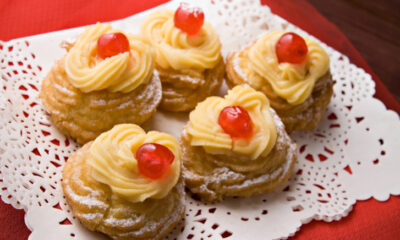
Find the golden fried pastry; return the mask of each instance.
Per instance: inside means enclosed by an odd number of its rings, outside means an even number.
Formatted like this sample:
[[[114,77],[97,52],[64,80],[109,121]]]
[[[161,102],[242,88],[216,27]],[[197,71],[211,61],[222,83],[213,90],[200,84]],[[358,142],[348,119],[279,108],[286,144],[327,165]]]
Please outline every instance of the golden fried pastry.
[[[52,122],[63,133],[75,139],[82,144],[94,139],[101,133],[110,129],[115,125],[121,123],[132,123],[141,124],[154,114],[162,96],[160,80],[157,73],[154,69],[155,51],[147,41],[138,36],[118,32],[109,25],[96,24],[87,28],[72,46],[67,47],[68,53],[55,64],[42,83],[40,97],[45,108],[49,111]],[[125,42],[125,50],[113,53],[113,44],[119,46],[119,42]],[[100,40],[105,38],[118,39],[114,42],[102,44]]]
[[[184,195],[183,182],[180,176],[181,161],[180,156],[180,148],[176,139],[167,134],[153,131],[146,134],[139,126],[132,124],[121,124],[102,134],[93,141],[86,144],[69,158],[64,167],[62,185],[67,201],[71,207],[74,214],[86,228],[106,234],[113,239],[122,240],[153,239],[160,239],[170,232],[175,225],[181,221],[184,213]],[[147,157],[152,154],[152,158]]]
[[[240,50],[229,55],[227,59],[226,68],[228,83],[230,87],[240,84],[247,83],[257,90],[263,92],[268,98],[272,106],[285,124],[286,129],[289,133],[295,130],[310,130],[314,129],[323,117],[326,107],[329,103],[333,92],[333,83],[329,68],[329,57],[320,45],[314,41],[306,38],[304,40],[296,34],[282,31],[276,31],[264,35],[256,41]],[[294,53],[291,49],[295,49]]]
[[[224,196],[241,196],[248,197],[255,194],[270,192],[287,181],[292,171],[296,158],[296,146],[285,131],[284,125],[273,109],[271,109],[268,100],[263,93],[256,91],[248,86],[239,85],[230,90],[225,98],[215,97],[210,97],[197,105],[195,109],[190,113],[189,122],[185,127],[181,136],[183,168],[183,174],[187,188],[205,201],[219,201]]]
[[[220,52],[221,46],[218,35],[209,23],[203,23],[204,19],[204,14],[201,9],[191,8],[184,4],[174,13],[173,11],[159,11],[152,14],[147,18],[142,27],[142,34],[152,43],[155,48],[157,53],[156,60],[156,69],[158,70],[162,84],[163,97],[160,105],[162,109],[170,111],[188,111],[193,109],[197,103],[203,100],[208,96],[216,94],[222,82],[225,72],[225,66]],[[184,17],[179,17],[183,15],[194,15],[191,21]]]

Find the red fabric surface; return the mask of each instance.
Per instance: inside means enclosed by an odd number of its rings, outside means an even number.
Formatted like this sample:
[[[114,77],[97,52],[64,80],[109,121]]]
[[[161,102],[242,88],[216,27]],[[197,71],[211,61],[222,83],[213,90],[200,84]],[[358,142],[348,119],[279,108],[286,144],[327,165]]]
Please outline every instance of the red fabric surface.
[[[60,1],[42,0],[27,1],[19,0],[1,0],[0,5],[0,39],[5,40],[90,24],[100,21],[108,21],[123,18],[165,2],[166,0],[130,1],[128,0],[113,1],[99,0],[64,0]],[[400,197],[392,197],[386,202],[379,202],[373,199],[357,202],[349,216],[337,222],[327,223],[320,221],[314,221],[303,226],[293,239],[397,239],[400,234]],[[388,108],[400,112],[400,106],[390,94],[385,87],[345,36],[341,32],[338,28],[323,17],[305,0],[287,0],[283,1],[269,0],[262,0],[262,2],[270,6],[272,11],[317,37],[329,45],[350,57],[351,61],[371,74],[376,83],[376,97],[382,100]],[[23,210],[18,210],[0,201],[0,239],[16,240],[27,239],[30,233],[23,221],[24,214]]]

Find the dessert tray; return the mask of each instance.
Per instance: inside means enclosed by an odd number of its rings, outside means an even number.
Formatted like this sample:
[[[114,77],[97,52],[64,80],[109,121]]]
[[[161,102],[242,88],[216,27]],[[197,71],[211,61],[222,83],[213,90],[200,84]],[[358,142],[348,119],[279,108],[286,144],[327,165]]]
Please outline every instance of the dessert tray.
[[[348,214],[357,200],[364,200],[372,197],[383,202],[391,195],[400,195],[399,161],[400,123],[398,114],[386,109],[383,103],[373,97],[375,90],[375,83],[366,72],[349,62],[348,58],[316,39],[324,47],[331,59],[331,71],[335,82],[334,95],[323,120],[313,132],[297,132],[291,135],[298,145],[299,156],[293,175],[287,183],[273,193],[260,195],[249,198],[229,198],[221,203],[205,203],[186,196],[186,218],[165,239],[281,239],[294,235],[302,225],[314,219],[328,221],[339,220]],[[62,167],[70,154],[77,150],[78,144],[62,135],[52,124],[38,97],[41,82],[55,61],[66,53],[60,46],[61,41],[71,41],[82,31],[82,27],[0,43],[0,66],[1,70],[0,95],[0,162],[0,194],[3,201],[26,211],[25,222],[32,232],[29,239],[33,240],[54,239],[107,239],[102,235],[86,230],[73,215],[64,198],[60,182]],[[206,20],[216,28],[222,43],[224,56],[256,38],[267,31],[279,29],[296,32],[306,37],[315,38],[272,13],[267,6],[261,6],[259,1],[235,0],[206,1],[195,1],[205,12]],[[159,112],[143,127],[164,131],[178,136],[187,119],[187,114],[170,114]],[[113,27],[127,32],[138,33],[143,19],[152,11],[159,9],[177,9],[179,2],[173,1],[142,13],[111,23]],[[227,90],[224,85],[220,91],[221,95]]]

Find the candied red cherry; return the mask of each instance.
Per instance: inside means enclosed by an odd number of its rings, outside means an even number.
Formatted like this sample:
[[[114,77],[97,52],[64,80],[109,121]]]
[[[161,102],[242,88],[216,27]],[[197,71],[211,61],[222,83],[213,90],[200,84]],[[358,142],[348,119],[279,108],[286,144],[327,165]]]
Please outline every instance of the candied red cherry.
[[[153,180],[160,179],[166,172],[168,168],[172,163],[174,159],[173,153],[166,147],[162,145],[155,143],[147,143],[142,145],[137,149],[136,153],[136,157],[138,165],[139,173],[144,176]]]
[[[237,138],[246,139],[252,136],[253,127],[251,119],[247,111],[243,108],[239,106],[228,106],[223,109],[220,113],[218,119],[218,124],[221,126],[225,133],[229,134],[233,138]]]
[[[204,14],[201,8],[196,7],[192,7],[187,3],[181,3],[178,9],[175,11],[174,20],[175,27],[179,28],[181,30],[189,35],[193,35],[197,34],[200,30],[204,22]]]
[[[122,33],[118,32],[116,33],[110,33],[104,34],[100,36],[97,42],[97,46],[98,56],[103,59],[114,56],[120,53],[126,52],[130,50],[129,42],[128,38]]]
[[[308,52],[308,48],[304,39],[300,36],[295,33],[290,32],[282,35],[276,44],[275,48],[276,54],[278,58],[279,63],[285,62],[295,64],[301,64],[306,58]]]

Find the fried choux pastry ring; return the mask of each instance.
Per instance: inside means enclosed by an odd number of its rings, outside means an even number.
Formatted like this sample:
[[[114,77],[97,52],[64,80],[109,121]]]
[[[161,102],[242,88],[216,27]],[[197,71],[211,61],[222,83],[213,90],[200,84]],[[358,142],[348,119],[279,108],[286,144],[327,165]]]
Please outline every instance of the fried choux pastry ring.
[[[187,188],[202,199],[206,201],[220,201],[226,196],[248,197],[255,194],[270,192],[287,181],[292,171],[296,158],[296,146],[286,132],[283,124],[273,109],[270,108],[268,100],[263,93],[255,91],[252,87],[239,85],[230,90],[224,98],[218,97],[210,97],[198,104],[196,108],[190,114],[190,121],[185,127],[181,136],[183,167],[183,174]]]
[[[183,182],[180,177],[181,161],[180,146],[175,138],[167,134],[153,131],[146,133],[139,126],[132,124],[121,124],[102,134],[93,141],[86,144],[69,158],[63,169],[63,178],[62,185],[67,201],[71,207],[74,214],[86,228],[106,234],[112,238],[117,240],[160,239],[170,232],[175,225],[180,222],[184,213],[184,195]]]
[[[154,70],[155,52],[149,43],[141,37],[129,34],[125,34],[113,29],[108,25],[98,24],[87,27],[84,31],[72,45],[67,45],[68,53],[56,63],[43,81],[40,96],[43,104],[48,111],[53,124],[63,133],[75,139],[82,144],[94,139],[101,133],[110,129],[116,124],[123,123],[130,123],[141,124],[154,114],[162,96],[160,78]]]
[[[275,31],[266,34],[247,46],[238,51],[232,53],[228,56],[227,61],[226,68],[228,80],[227,82],[230,87],[240,84],[248,84],[255,89],[264,93],[268,98],[272,107],[281,118],[285,125],[288,132],[299,130],[310,130],[314,129],[324,116],[325,110],[330,101],[333,91],[333,84],[332,77],[329,70],[329,57],[320,45],[314,41],[307,38],[303,38],[294,33],[286,33],[283,31]]]

